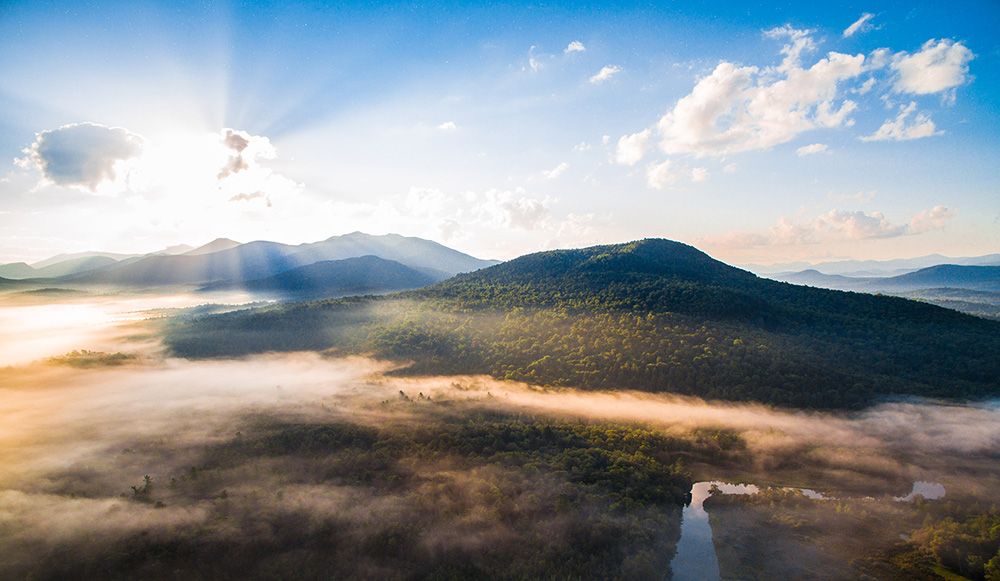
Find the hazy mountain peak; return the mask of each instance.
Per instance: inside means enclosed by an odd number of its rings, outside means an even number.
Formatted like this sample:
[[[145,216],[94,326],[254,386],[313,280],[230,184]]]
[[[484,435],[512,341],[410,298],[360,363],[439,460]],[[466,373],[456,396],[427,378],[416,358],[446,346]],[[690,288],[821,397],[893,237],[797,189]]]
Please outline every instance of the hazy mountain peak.
[[[217,238],[211,242],[189,251],[182,253],[189,256],[207,254],[229,249],[240,245],[242,244],[227,238]]]

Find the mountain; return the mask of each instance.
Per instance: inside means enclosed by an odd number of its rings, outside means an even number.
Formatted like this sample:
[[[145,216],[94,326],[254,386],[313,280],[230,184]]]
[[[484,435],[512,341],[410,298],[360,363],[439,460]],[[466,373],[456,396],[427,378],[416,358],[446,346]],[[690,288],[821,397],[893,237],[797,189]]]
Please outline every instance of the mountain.
[[[118,268],[98,273],[88,273],[73,277],[67,277],[67,282],[145,287],[200,284],[217,281],[244,281],[262,278],[299,266],[288,258],[292,247],[278,243],[259,241],[205,254],[159,255],[147,256]]]
[[[909,273],[890,277],[853,277],[823,274],[815,270],[808,270],[795,273],[787,273],[772,275],[775,280],[833,289],[866,292],[880,292],[887,293],[942,288],[948,288],[1000,292],[1000,266],[979,266],[937,265]]]
[[[100,252],[85,252],[69,254],[61,254],[36,263],[30,266],[23,262],[0,265],[0,275],[13,279],[46,278],[58,278],[76,275],[88,272],[92,273],[130,264],[145,256],[181,254],[193,250],[189,245],[180,244],[168,247],[156,252],[143,255]]]
[[[0,274],[13,279],[57,278],[81,273],[107,269],[119,264],[118,260],[102,255],[92,255],[66,259],[41,267],[35,268],[23,263],[14,263],[0,266]]]
[[[808,270],[814,270],[823,274],[857,277],[886,277],[899,275],[938,265],[949,264],[964,266],[1000,266],[1000,253],[976,257],[952,258],[938,254],[934,254],[915,258],[880,261],[874,260],[852,260],[832,261],[815,264],[804,262],[781,263],[768,265],[745,264],[745,268],[760,275],[770,277]]]
[[[269,351],[323,350],[372,355],[409,364],[403,374],[479,374],[540,385],[609,390],[629,389],[809,408],[861,408],[888,397],[911,396],[969,398],[1000,397],[1000,323],[919,302],[893,297],[798,286],[762,278],[720,262],[685,244],[655,239],[622,244],[532,254],[416,290],[385,296],[288,304],[191,320],[172,328],[165,341],[177,356],[194,357],[233,356]]]
[[[986,291],[1000,291],[1000,266],[976,266],[938,265],[907,274],[893,277],[879,283],[871,283],[875,286],[881,286],[889,290],[915,290],[931,288],[956,288]]]
[[[241,289],[256,293],[275,295],[281,298],[308,299],[328,298],[352,295],[381,294],[394,291],[413,289],[433,284],[438,281],[429,275],[396,262],[369,255],[360,257],[318,262],[289,270],[270,277],[243,282],[218,283],[206,286],[203,290],[209,291]]]
[[[115,261],[119,261],[140,255],[92,251],[78,253],[60,254],[49,258],[45,260],[34,263],[31,266],[36,269],[40,269],[66,261],[86,258],[99,257],[108,258]]]
[[[225,238],[218,238],[209,243],[182,253],[190,256],[193,255],[202,255],[229,249],[240,245],[241,243]]]
[[[300,245],[292,257],[300,264],[307,264],[323,260],[334,260],[358,256],[371,255],[399,262],[413,268],[422,270],[441,280],[459,273],[477,270],[497,263],[497,261],[481,260],[429,240],[392,234],[377,236],[368,235],[360,232],[356,232],[341,236],[335,236],[321,242]]]
[[[0,265],[0,277],[10,280],[13,279],[22,279],[34,277],[37,271],[24,262],[17,262]]]
[[[394,235],[375,236],[357,233],[338,236],[316,243],[293,245],[262,241],[239,244],[227,239],[220,239],[185,254],[170,256],[162,255],[148,256],[109,270],[66,277],[65,282],[88,284],[109,284],[136,287],[148,287],[172,285],[201,285],[219,282],[243,282],[270,277],[289,270],[314,263],[369,255],[398,262],[432,277],[437,282],[458,273],[489,266],[497,262],[478,259],[431,241]]]

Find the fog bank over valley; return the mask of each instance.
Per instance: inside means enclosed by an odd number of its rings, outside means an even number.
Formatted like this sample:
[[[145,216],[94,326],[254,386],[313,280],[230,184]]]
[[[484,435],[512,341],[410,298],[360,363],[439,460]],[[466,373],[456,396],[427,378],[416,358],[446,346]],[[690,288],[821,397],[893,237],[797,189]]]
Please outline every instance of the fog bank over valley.
[[[755,578],[777,575],[837,578],[901,570],[898,554],[920,555],[919,572],[951,558],[933,523],[949,518],[962,523],[1000,500],[1000,406],[994,401],[964,404],[915,399],[885,402],[858,412],[797,411],[756,404],[719,403],[666,394],[545,387],[481,376],[399,376],[400,363],[311,352],[272,353],[238,358],[190,360],[166,356],[158,340],[164,318],[240,308],[200,304],[191,297],[69,297],[43,304],[35,297],[6,298],[0,317],[10,323],[0,378],[0,500],[2,577],[162,577],[177,570],[202,577],[283,575],[403,578],[441,574],[487,578],[510,573],[546,577],[565,570],[584,577],[664,578],[686,566],[672,560],[685,523],[680,511],[696,481],[746,482],[762,490],[752,497],[710,496],[705,503],[721,575]],[[914,485],[945,494],[941,500],[911,499]],[[752,546],[754,537],[774,539],[767,547]],[[976,571],[990,570],[984,558]]]

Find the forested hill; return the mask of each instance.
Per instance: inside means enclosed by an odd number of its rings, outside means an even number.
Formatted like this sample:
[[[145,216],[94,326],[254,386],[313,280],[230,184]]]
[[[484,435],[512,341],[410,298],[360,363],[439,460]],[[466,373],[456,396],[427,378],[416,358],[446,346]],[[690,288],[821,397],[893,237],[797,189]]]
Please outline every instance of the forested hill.
[[[221,315],[179,324],[170,330],[167,342],[176,354],[189,357],[242,355],[255,352],[307,349],[369,354],[411,363],[406,372],[425,374],[480,373],[543,385],[606,389],[634,389],[813,408],[860,408],[887,396],[913,395],[960,398],[1000,397],[1000,324],[906,299],[803,287],[767,280],[717,261],[689,246],[665,240],[643,240],[628,244],[536,253],[421,289],[384,297],[315,302]]]
[[[894,325],[903,322],[982,326],[978,321],[955,312],[919,302],[860,293],[838,292],[777,282],[725,264],[688,245],[663,239],[647,239],[626,244],[599,246],[581,249],[549,251],[528,255],[482,270],[457,276],[441,283],[408,294],[444,304],[485,309],[528,307],[552,307],[574,310],[673,313],[704,317],[718,321],[733,320],[751,322],[760,327],[779,327],[785,330],[821,324],[851,327],[874,323]]]

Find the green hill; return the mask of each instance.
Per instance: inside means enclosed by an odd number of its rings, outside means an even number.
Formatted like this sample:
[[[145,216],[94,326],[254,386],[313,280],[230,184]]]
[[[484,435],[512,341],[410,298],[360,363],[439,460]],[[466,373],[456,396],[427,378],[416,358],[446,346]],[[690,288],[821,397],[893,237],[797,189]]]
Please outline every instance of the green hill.
[[[411,362],[406,374],[481,374],[549,386],[571,386],[589,389],[632,389],[811,408],[861,408],[882,398],[908,395],[953,398],[996,397],[1000,392],[1000,324],[911,300],[796,286],[760,278],[720,262],[687,245],[664,240],[646,240],[625,244],[533,254],[418,290],[383,297],[314,302],[226,314],[179,323],[169,330],[167,342],[176,354],[191,357],[243,355],[256,352],[306,349],[365,354]]]

